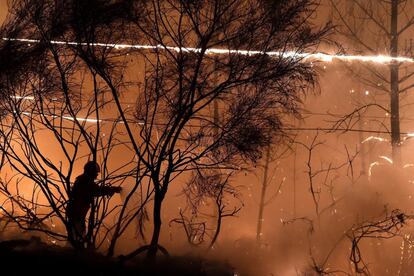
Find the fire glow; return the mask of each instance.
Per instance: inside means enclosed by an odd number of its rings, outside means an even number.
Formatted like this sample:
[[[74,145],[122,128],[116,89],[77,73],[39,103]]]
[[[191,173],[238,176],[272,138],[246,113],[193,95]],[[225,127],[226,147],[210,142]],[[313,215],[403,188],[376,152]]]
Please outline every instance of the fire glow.
[[[212,48],[208,49],[205,49],[205,54],[210,55],[226,55],[233,54],[250,56],[267,54],[266,55],[271,56],[289,58],[295,58],[307,60],[313,60],[325,62],[334,62],[335,60],[353,62],[351,61],[364,62],[368,62],[382,64],[387,64],[395,62],[400,63],[414,63],[414,59],[408,57],[398,56],[395,57],[386,55],[367,56],[363,55],[341,55],[321,53],[304,53],[293,51],[268,51],[266,52],[254,50],[245,50],[227,49]],[[128,44],[104,43],[91,43],[67,41],[61,41],[53,40],[48,42],[55,45],[82,46],[89,46],[109,48],[113,48],[119,50],[125,50],[129,49],[134,50],[167,50],[177,52],[189,52],[198,53],[202,52],[202,48],[182,47],[176,47],[161,45],[150,45]],[[42,40],[21,38],[9,38],[3,37],[2,41],[14,41],[28,43],[31,47],[30,43],[40,43]]]

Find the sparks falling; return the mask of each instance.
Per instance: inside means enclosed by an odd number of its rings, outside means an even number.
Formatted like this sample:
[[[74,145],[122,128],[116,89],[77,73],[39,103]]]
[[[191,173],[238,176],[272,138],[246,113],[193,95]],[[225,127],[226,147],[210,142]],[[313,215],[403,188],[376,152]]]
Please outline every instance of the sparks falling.
[[[227,49],[211,48],[205,50],[205,54],[212,55],[223,55],[233,54],[250,56],[267,54],[265,55],[288,58],[297,58],[307,60],[312,60],[325,62],[344,61],[350,62],[354,61],[361,62],[368,62],[382,64],[388,64],[393,62],[402,63],[414,63],[414,59],[412,58],[400,56],[394,57],[386,55],[367,56],[361,55],[341,55],[321,53],[304,53],[293,51],[268,51],[268,52],[252,50],[245,50]],[[203,50],[201,48],[183,47],[176,47],[160,45],[119,44],[113,43],[90,43],[53,40],[48,42],[55,45],[82,46],[89,46],[109,48],[113,48],[119,50],[125,50],[129,49],[134,50],[167,50],[177,52],[188,52],[199,53]],[[15,41],[24,43],[28,43],[28,47],[32,43],[34,44],[42,42],[40,40],[21,38],[9,38],[3,37],[2,40],[7,41]]]

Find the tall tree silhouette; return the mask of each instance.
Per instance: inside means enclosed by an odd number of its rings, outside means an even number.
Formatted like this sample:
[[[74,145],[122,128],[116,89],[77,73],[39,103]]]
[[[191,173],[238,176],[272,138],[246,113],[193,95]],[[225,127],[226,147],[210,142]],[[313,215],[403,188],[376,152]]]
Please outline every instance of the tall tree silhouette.
[[[338,24],[338,31],[351,43],[347,50],[353,53],[360,53],[368,55],[375,55],[382,54],[389,55],[393,57],[404,56],[412,56],[412,41],[410,38],[412,30],[414,26],[414,18],[409,11],[413,8],[414,2],[409,0],[373,1],[362,1],[358,0],[344,1],[330,0],[333,10],[334,17]],[[361,70],[355,70],[356,75],[362,82],[381,94],[385,92],[388,96],[388,104],[383,106],[375,103],[368,104],[366,107],[360,108],[355,113],[360,113],[366,109],[372,107],[379,107],[381,110],[390,114],[389,128],[392,151],[392,158],[395,164],[401,165],[401,144],[402,140],[400,126],[400,102],[401,94],[406,93],[413,87],[412,77],[413,73],[407,68],[411,65],[402,64],[398,62],[391,62],[388,66],[379,68],[370,64],[365,64],[361,66]]]
[[[22,78],[11,79],[21,71],[36,67],[40,60],[53,60],[59,88],[70,92],[75,90],[77,82],[61,74],[62,68],[70,68],[75,75],[85,70],[93,79],[99,88],[98,98],[109,101],[111,113],[116,119],[120,133],[116,136],[128,148],[127,152],[133,156],[133,185],[121,208],[120,215],[111,232],[113,238],[107,253],[113,255],[117,239],[135,217],[143,212],[143,208],[137,208],[128,219],[124,217],[135,195],[141,191],[151,198],[152,216],[152,236],[150,242],[127,255],[131,257],[146,251],[149,257],[155,257],[159,249],[166,251],[160,244],[162,225],[162,208],[169,189],[181,177],[190,177],[193,173],[214,170],[222,174],[229,174],[258,161],[267,147],[284,135],[282,128],[285,117],[297,114],[301,97],[316,81],[317,67],[297,54],[314,50],[329,30],[330,26],[314,27],[310,18],[317,7],[317,1],[309,0],[279,1],[275,0],[189,1],[174,0],[118,1],[101,0],[87,1],[40,1],[20,0],[15,3],[15,10],[2,32],[3,37],[14,38],[2,42],[3,55],[12,55],[30,66],[3,67],[0,74],[18,84],[22,82]],[[130,73],[129,66],[135,57],[144,73],[138,77]],[[222,114],[218,126],[214,114],[214,104]],[[22,37],[35,39],[36,44],[27,48],[27,41],[23,42]],[[279,51],[279,56],[268,56],[267,51]],[[7,99],[8,90],[4,88],[2,95]],[[128,44],[141,45],[146,47],[129,47]],[[221,196],[216,203],[222,207]],[[131,101],[137,103],[131,109]],[[217,47],[221,52],[212,52]]]

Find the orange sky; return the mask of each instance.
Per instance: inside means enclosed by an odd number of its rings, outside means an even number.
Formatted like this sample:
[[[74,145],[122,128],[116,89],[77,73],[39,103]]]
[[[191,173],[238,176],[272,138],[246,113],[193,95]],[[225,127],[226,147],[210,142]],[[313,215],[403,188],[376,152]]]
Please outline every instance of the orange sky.
[[[7,13],[7,7],[6,9],[7,4],[7,0],[0,0],[0,22],[4,22],[2,21],[4,20]]]

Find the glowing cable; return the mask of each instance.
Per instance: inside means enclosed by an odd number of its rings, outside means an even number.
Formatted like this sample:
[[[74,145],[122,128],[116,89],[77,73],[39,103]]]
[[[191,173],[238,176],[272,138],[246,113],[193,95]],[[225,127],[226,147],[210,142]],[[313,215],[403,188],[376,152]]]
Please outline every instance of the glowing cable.
[[[9,97],[13,99],[26,100],[34,100],[36,99],[32,96],[11,96]]]
[[[401,56],[395,57],[383,55],[370,56],[358,55],[340,55],[320,53],[301,53],[293,51],[265,51],[267,52],[252,50],[243,50],[227,49],[211,48],[205,50],[205,53],[211,55],[234,54],[250,56],[257,55],[261,55],[265,54],[271,56],[290,58],[310,59],[325,62],[332,62],[335,60],[349,61],[368,62],[383,64],[386,64],[394,62],[405,63],[414,63],[414,59]],[[201,48],[183,47],[176,47],[160,45],[150,45],[128,44],[104,43],[89,43],[83,42],[63,41],[53,40],[49,43],[57,45],[84,46],[91,46],[109,48],[114,48],[118,50],[128,49],[143,50],[168,50],[178,52],[190,52],[199,53],[203,50]],[[21,38],[11,38],[3,37],[2,40],[7,41],[16,41],[30,44],[33,43],[40,43],[42,40]]]

